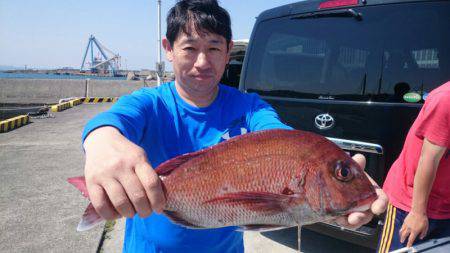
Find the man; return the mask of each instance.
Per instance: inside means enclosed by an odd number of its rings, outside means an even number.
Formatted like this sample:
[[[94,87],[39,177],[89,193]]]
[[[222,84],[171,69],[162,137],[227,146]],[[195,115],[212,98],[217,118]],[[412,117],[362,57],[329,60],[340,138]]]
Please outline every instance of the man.
[[[153,169],[161,163],[176,156],[211,146],[236,135],[258,130],[289,127],[281,123],[275,111],[255,94],[244,94],[233,88],[219,84],[233,46],[229,14],[214,0],[181,0],[169,12],[167,19],[167,33],[163,43],[168,60],[172,62],[175,75],[175,82],[167,83],[157,88],[145,88],[123,97],[108,111],[99,115],[87,124],[83,136],[86,155],[85,175],[90,198],[97,212],[103,217],[110,220],[123,216],[128,217],[125,230],[124,252],[243,252],[242,234],[231,228],[196,230],[187,229],[172,223],[165,216],[160,214],[166,203],[159,179]],[[340,223],[349,226],[358,226],[369,221],[373,213],[367,213],[355,213],[341,219]],[[383,196],[371,206],[374,212],[382,213],[388,201]]]
[[[410,247],[415,243],[434,238],[450,236],[450,155],[449,151],[450,145],[450,81],[434,90],[429,94],[417,118],[413,124],[407,136],[402,152],[391,168],[385,181],[383,189],[389,196],[390,202],[382,236],[379,243],[379,252],[386,252],[405,247]]]

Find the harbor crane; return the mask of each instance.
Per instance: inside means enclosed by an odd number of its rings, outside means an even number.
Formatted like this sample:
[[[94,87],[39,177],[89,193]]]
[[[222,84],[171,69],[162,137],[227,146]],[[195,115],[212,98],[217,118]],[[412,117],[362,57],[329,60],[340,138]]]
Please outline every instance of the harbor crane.
[[[90,35],[88,43],[85,51],[80,69],[82,72],[86,62],[86,57],[89,51],[91,56],[90,69],[91,73],[100,73],[105,74],[109,72],[110,75],[115,76],[120,67],[120,55],[113,52],[104,46],[92,35]],[[94,57],[94,45],[98,49],[99,53],[97,57]],[[105,52],[109,53],[111,56],[109,57]]]

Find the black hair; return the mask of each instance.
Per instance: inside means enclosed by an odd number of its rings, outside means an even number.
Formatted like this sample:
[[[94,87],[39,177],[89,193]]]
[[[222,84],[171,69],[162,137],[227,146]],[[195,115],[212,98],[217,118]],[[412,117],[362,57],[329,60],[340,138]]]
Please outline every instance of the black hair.
[[[170,10],[167,17],[167,26],[166,37],[173,48],[174,41],[175,41],[181,32],[187,34],[191,34],[191,26],[192,24],[196,32],[200,34],[206,32],[217,34],[223,36],[226,40],[228,46],[232,38],[231,23],[230,17],[228,12],[218,4],[217,0],[180,0]]]

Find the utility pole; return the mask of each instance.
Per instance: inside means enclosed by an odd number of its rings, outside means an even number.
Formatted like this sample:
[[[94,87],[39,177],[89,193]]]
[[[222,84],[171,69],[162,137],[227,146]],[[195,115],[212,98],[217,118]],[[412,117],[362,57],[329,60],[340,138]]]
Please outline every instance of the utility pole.
[[[162,53],[161,48],[162,44],[161,37],[161,0],[157,0],[158,6],[158,51],[158,61],[156,65],[157,79],[157,85],[160,86],[163,78],[164,72],[164,64],[162,61]]]

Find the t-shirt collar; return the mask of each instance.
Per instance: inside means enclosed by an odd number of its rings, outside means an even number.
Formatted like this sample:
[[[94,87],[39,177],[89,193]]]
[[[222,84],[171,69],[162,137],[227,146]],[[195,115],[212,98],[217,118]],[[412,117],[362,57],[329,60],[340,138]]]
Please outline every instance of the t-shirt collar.
[[[218,93],[216,97],[212,103],[208,106],[204,107],[200,107],[194,106],[186,102],[179,94],[175,86],[175,81],[170,82],[170,88],[173,94],[174,94],[175,100],[178,104],[187,109],[191,111],[202,112],[213,110],[220,104],[220,100],[222,99],[222,89],[221,84],[218,84]]]

